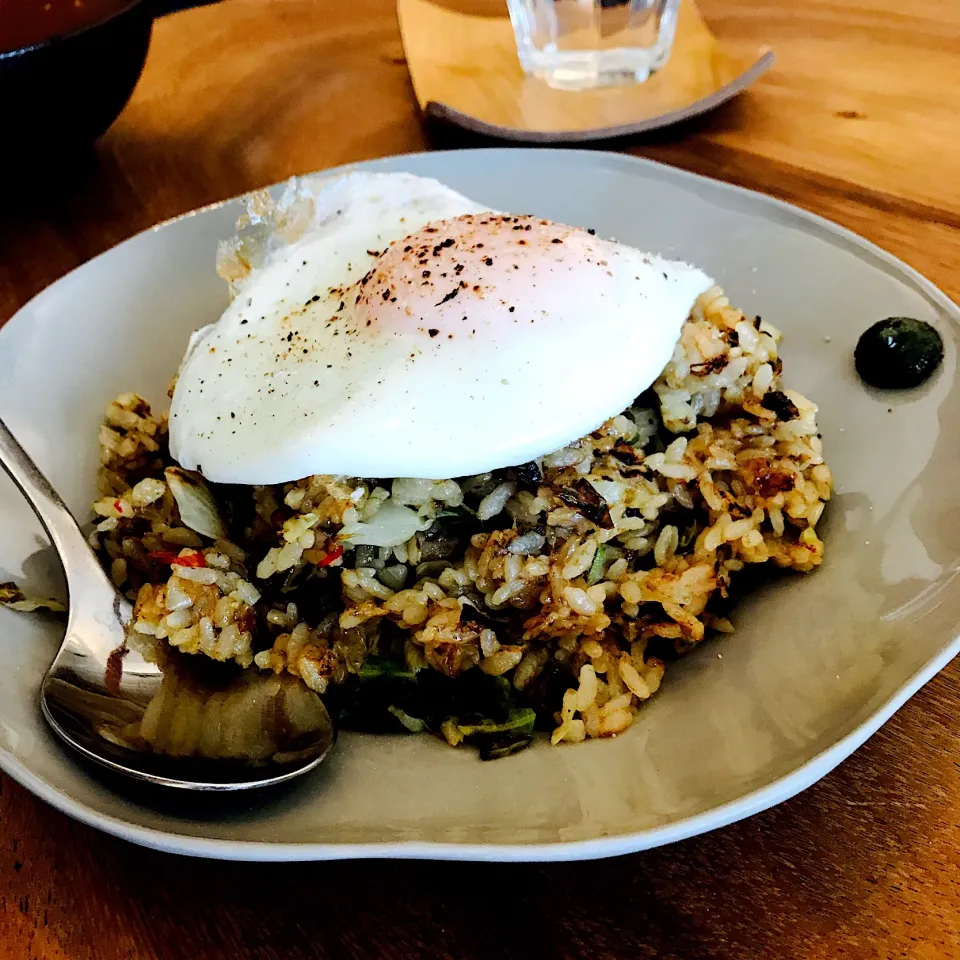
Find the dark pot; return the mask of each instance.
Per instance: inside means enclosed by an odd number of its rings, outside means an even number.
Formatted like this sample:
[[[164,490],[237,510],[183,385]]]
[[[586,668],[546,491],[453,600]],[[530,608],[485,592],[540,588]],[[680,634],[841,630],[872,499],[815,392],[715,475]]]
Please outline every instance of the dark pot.
[[[141,74],[149,46],[153,17],[152,0],[135,0],[112,16],[67,35],[0,55],[0,155],[0,164],[19,164],[34,158],[50,161],[52,152],[60,154],[88,146],[108,128],[125,106]]]

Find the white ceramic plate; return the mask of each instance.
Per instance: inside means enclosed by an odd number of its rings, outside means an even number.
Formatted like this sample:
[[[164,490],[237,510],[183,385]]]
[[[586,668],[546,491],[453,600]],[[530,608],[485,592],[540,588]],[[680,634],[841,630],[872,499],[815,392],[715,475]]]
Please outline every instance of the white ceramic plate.
[[[960,394],[955,377],[958,309],[913,270],[845,230],[768,198],[641,160],[593,152],[505,149],[394,157],[367,166],[434,176],[490,206],[589,225],[634,245],[695,261],[719,279],[736,305],[767,317],[786,333],[783,352],[787,382],[820,403],[823,436],[839,489],[824,521],[827,562],[812,576],[787,579],[740,605],[735,636],[710,642],[669,671],[663,688],[624,737],[572,747],[537,746],[505,761],[487,763],[428,738],[347,735],[316,775],[290,788],[258,797],[191,799],[135,789],[82,766],[49,736],[35,704],[37,686],[59,640],[58,623],[0,610],[0,768],[59,809],[117,835],[161,849],[219,857],[273,860],[370,856],[539,860],[597,857],[642,849],[710,830],[780,802],[815,782],[855,749],[958,651],[960,528]],[[120,390],[138,390],[159,405],[190,331],[218,316],[227,296],[213,269],[216,242],[231,232],[239,205],[233,201],[177,220],[128,240],[52,285],[0,330],[0,413],[79,516],[86,517],[94,486],[97,423],[105,403]],[[945,364],[931,383],[909,394],[877,394],[864,388],[852,370],[852,351],[862,329],[890,314],[918,317],[938,325],[946,345]],[[61,592],[56,563],[30,512],[6,479],[0,479],[0,580],[15,578],[40,593]]]

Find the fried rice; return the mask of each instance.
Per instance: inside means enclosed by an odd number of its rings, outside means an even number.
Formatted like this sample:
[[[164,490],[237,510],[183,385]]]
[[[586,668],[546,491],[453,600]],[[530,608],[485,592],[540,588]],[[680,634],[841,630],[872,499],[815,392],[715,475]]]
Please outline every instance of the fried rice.
[[[534,461],[475,476],[435,480],[317,475],[270,488],[213,485],[175,465],[168,452],[166,419],[135,394],[123,394],[109,405],[100,433],[98,521],[90,539],[115,583],[136,603],[130,639],[222,663],[226,669],[296,680],[325,699],[345,725],[367,729],[432,732],[451,744],[474,743],[485,757],[506,756],[529,743],[534,727],[548,729],[553,744],[621,734],[663,682],[666,664],[715,633],[731,632],[730,606],[746,570],[760,565],[806,573],[822,562],[823,545],[815,530],[832,491],[812,401],[781,385],[780,333],[764,320],[743,316],[716,286],[697,299],[672,358],[653,388],[590,434]]]

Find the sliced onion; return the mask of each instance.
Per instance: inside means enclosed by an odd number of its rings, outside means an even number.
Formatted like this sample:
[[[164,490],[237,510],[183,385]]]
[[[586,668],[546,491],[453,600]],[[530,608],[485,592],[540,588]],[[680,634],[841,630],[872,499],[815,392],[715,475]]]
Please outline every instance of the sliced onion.
[[[197,533],[212,539],[227,539],[227,529],[215,500],[206,482],[199,473],[175,467],[165,469],[165,479],[177,504],[182,522],[189,528]]]
[[[391,500],[386,500],[370,521],[365,523],[359,522],[344,525],[338,537],[357,545],[369,545],[383,547],[393,547],[406,542],[424,526],[414,511]]]

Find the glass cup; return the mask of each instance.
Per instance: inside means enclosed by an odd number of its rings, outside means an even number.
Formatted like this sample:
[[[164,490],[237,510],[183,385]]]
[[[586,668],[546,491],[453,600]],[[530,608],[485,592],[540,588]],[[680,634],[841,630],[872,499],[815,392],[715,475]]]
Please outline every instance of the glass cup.
[[[667,62],[675,35],[679,0],[507,0],[521,65],[526,73],[540,78],[554,88],[575,90],[617,84],[642,82]]]

